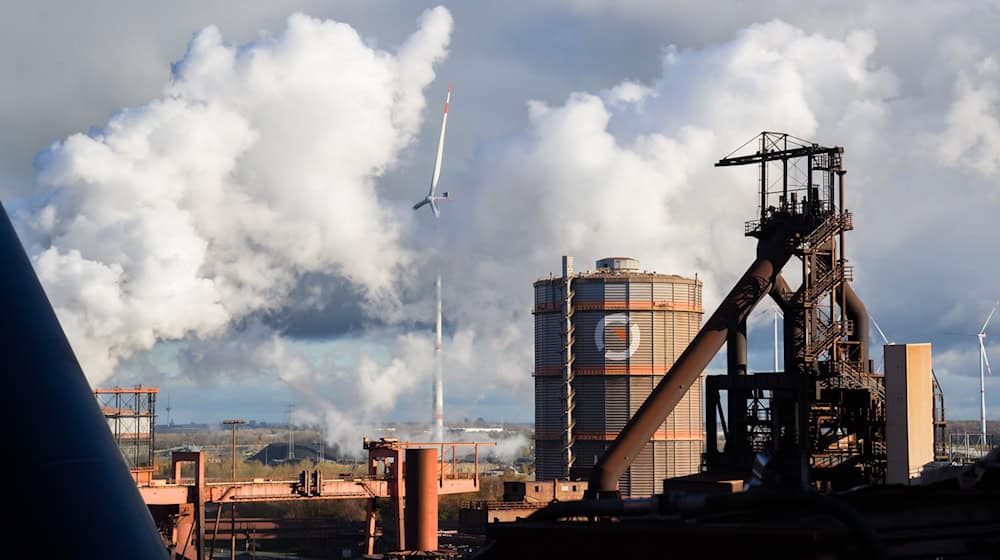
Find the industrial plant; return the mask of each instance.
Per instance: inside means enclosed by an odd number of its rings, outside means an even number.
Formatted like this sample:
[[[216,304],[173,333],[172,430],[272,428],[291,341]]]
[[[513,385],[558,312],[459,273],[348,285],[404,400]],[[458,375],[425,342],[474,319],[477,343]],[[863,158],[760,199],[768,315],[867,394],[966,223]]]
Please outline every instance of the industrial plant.
[[[746,271],[592,465],[580,500],[555,500],[512,523],[491,523],[481,558],[549,558],[554,556],[647,557],[658,555],[666,543],[710,557],[771,558],[994,557],[1000,543],[997,475],[998,452],[965,469],[935,462],[948,459],[943,450],[944,400],[933,374],[930,343],[885,345],[884,372],[875,371],[869,352],[868,315],[863,301],[852,289],[853,268],[848,263],[845,239],[855,222],[847,206],[845,148],[815,144],[784,133],[763,132],[715,164],[719,167],[754,166],[758,174],[758,218],[745,223],[745,235],[757,239],[756,256]],[[629,472],[646,457],[658,431],[701,381],[703,371],[725,344],[727,374],[705,377],[705,451],[697,474],[661,479],[651,498],[625,500],[636,484]],[[541,345],[555,345],[562,354],[559,395],[544,402],[559,402],[562,465],[574,465],[575,400],[581,386],[573,349],[580,337],[571,269],[565,260],[560,297],[544,294],[541,302],[559,305],[560,330],[542,327]],[[784,371],[752,372],[747,369],[747,319],[758,304],[769,296],[784,313]],[[609,347],[607,334],[599,332],[605,350],[620,358],[632,353],[636,333],[622,327],[619,347]],[[802,283],[791,287],[782,271],[794,266]],[[615,259],[604,261],[603,275],[614,275]],[[554,280],[536,283],[536,288],[561,285]]]
[[[7,265],[0,281],[5,369],[20,395],[48,395],[50,404],[14,435],[14,447],[37,482],[15,490],[19,504],[61,504],[59,515],[29,506],[16,528],[57,535],[46,550],[48,557],[169,558],[197,560],[257,555],[259,541],[284,538],[323,540],[344,529],[340,525],[243,517],[238,510],[262,503],[313,504],[349,500],[363,507],[363,536],[335,550],[339,557],[537,558],[661,556],[666,547],[708,558],[990,558],[1000,549],[1000,454],[956,462],[947,449],[944,395],[933,371],[933,347],[924,340],[885,345],[883,359],[875,360],[865,301],[853,290],[848,235],[857,225],[849,208],[845,148],[806,141],[785,133],[763,132],[715,164],[720,167],[750,166],[757,172],[757,216],[744,224],[744,233],[758,243],[747,270],[704,321],[701,279],[645,269],[637,258],[616,256],[599,259],[591,270],[577,271],[572,256],[562,256],[561,273],[534,281],[534,472],[493,478],[504,494],[484,498],[483,454],[494,441],[448,441],[443,420],[441,278],[436,276],[435,367],[429,441],[374,436],[358,441],[365,460],[359,472],[331,471],[322,457],[291,480],[247,476],[248,461],[236,450],[244,419],[228,418],[221,423],[231,432],[230,472],[208,478],[205,449],[170,449],[162,475],[156,462],[156,388],[141,387],[90,388],[6,214],[0,224],[0,250]],[[767,298],[783,313],[783,368],[762,372],[748,369],[747,334],[749,314]],[[457,528],[442,530],[439,506],[446,495],[464,495]],[[437,192],[450,88],[430,191],[414,208],[429,205],[437,217]],[[725,345],[725,375],[706,375],[706,369]],[[290,465],[296,449],[290,426],[286,449]]]

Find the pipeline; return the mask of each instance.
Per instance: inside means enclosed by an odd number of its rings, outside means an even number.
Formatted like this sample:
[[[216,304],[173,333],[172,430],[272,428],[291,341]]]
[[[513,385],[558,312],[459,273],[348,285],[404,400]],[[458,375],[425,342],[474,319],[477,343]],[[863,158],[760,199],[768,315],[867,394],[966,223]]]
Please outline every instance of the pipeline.
[[[778,230],[758,243],[756,259],[726,297],[618,436],[592,470],[587,493],[589,497],[618,496],[618,480],[688,390],[726,341],[728,333],[746,319],[758,302],[771,290],[775,277],[791,256],[791,247],[784,231]]]
[[[859,342],[856,358],[861,364],[863,371],[870,372],[869,359],[869,316],[865,305],[853,289],[850,283],[845,282],[843,285],[846,307],[847,318],[853,322],[853,332],[848,336],[848,340]],[[838,302],[841,295],[837,294]]]
[[[0,405],[7,430],[4,470],[12,484],[14,499],[7,508],[14,513],[7,521],[10,535],[44,536],[37,544],[42,555],[50,558],[109,559],[167,559],[167,553],[149,511],[140,494],[91,389],[22,246],[4,208],[0,204],[0,262],[4,263],[0,281],[0,371],[6,383]]]

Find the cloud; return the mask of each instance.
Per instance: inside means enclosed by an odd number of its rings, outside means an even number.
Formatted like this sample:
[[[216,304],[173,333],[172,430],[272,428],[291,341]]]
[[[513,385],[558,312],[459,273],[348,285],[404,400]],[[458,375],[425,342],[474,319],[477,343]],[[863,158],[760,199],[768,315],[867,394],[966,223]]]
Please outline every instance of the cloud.
[[[531,364],[530,286],[534,279],[558,268],[559,254],[576,254],[579,269],[591,268],[594,258],[624,253],[639,258],[644,269],[699,276],[706,282],[706,310],[710,310],[752,259],[753,246],[738,226],[754,209],[753,179],[744,171],[714,170],[713,162],[761,130],[787,130],[806,137],[831,137],[847,121],[862,119],[876,129],[885,122],[886,100],[896,94],[897,83],[891,72],[868,61],[876,43],[872,34],[857,32],[840,39],[805,32],[779,20],[742,29],[730,41],[702,49],[668,48],[664,56],[662,77],[647,85],[626,81],[605,91],[573,93],[561,103],[529,102],[530,127],[498,148],[480,155],[474,175],[480,180],[457,228],[464,235],[451,237],[448,254],[475,255],[474,259],[450,259],[450,317],[484,348],[491,374],[526,398]]]
[[[1000,104],[1000,63],[992,56],[986,56],[968,69],[960,71],[954,89],[954,98],[948,110],[946,121],[947,126],[937,151],[941,159],[945,164],[971,168],[986,175],[995,175],[1000,167],[1000,119],[997,114]]]
[[[226,44],[215,26],[197,32],[160,97],[144,105],[119,111],[101,129],[57,142],[38,157],[37,194],[20,217],[38,272],[92,383],[108,378],[120,360],[161,340],[218,335],[239,318],[283,307],[303,274],[318,273],[345,280],[362,304],[390,316],[398,306],[394,287],[405,278],[414,253],[400,242],[400,218],[378,198],[375,181],[397,162],[400,152],[414,140],[424,107],[423,89],[434,79],[434,67],[446,54],[452,23],[449,11],[439,7],[423,14],[418,31],[394,52],[372,49],[350,25],[293,14],[282,32],[242,45]]]

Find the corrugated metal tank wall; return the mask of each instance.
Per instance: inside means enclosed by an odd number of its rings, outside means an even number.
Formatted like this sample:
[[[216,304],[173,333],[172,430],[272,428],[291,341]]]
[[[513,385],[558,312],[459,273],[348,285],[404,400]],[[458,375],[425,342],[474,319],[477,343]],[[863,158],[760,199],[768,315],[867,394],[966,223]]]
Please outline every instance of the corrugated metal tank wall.
[[[605,268],[573,276],[575,341],[573,347],[575,381],[574,471],[582,474],[598,459],[702,326],[701,282],[694,278]],[[543,480],[560,477],[564,471],[561,461],[561,408],[562,350],[561,317],[564,279],[556,277],[535,282],[535,381],[536,479]],[[693,474],[699,470],[704,438],[701,382],[692,387],[619,483],[623,495],[648,496],[658,489],[663,478]]]

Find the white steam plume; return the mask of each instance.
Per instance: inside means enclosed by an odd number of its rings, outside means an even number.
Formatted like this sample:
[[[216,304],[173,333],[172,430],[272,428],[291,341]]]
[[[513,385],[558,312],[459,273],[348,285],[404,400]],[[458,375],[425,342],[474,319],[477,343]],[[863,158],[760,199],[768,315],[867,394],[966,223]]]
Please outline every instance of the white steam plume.
[[[426,387],[433,360],[433,340],[429,334],[403,333],[394,336],[386,332],[380,333],[383,338],[390,340],[391,353],[387,356],[375,355],[361,348],[356,360],[338,362],[338,356],[331,352],[315,354],[259,324],[254,324],[235,336],[191,341],[181,358],[181,367],[186,370],[212,372],[217,377],[227,378],[237,384],[251,383],[261,379],[277,379],[286,384],[303,406],[296,406],[296,420],[320,425],[328,443],[336,445],[342,455],[360,454],[362,437],[375,435],[402,395],[412,393],[417,386]]]
[[[399,217],[379,200],[374,181],[390,168],[418,130],[424,106],[423,90],[434,78],[434,64],[445,57],[453,21],[448,11],[439,7],[423,13],[418,31],[393,53],[371,48],[351,26],[297,14],[288,17],[286,30],[240,46],[225,43],[214,26],[197,32],[160,97],[143,106],[121,110],[95,133],[74,135],[55,144],[38,157],[38,195],[19,219],[40,277],[92,384],[108,378],[119,361],[160,341],[220,334],[235,320],[285,305],[290,291],[305,273],[318,273],[347,279],[363,303],[390,312],[397,307],[394,288],[413,256],[400,242]]]

